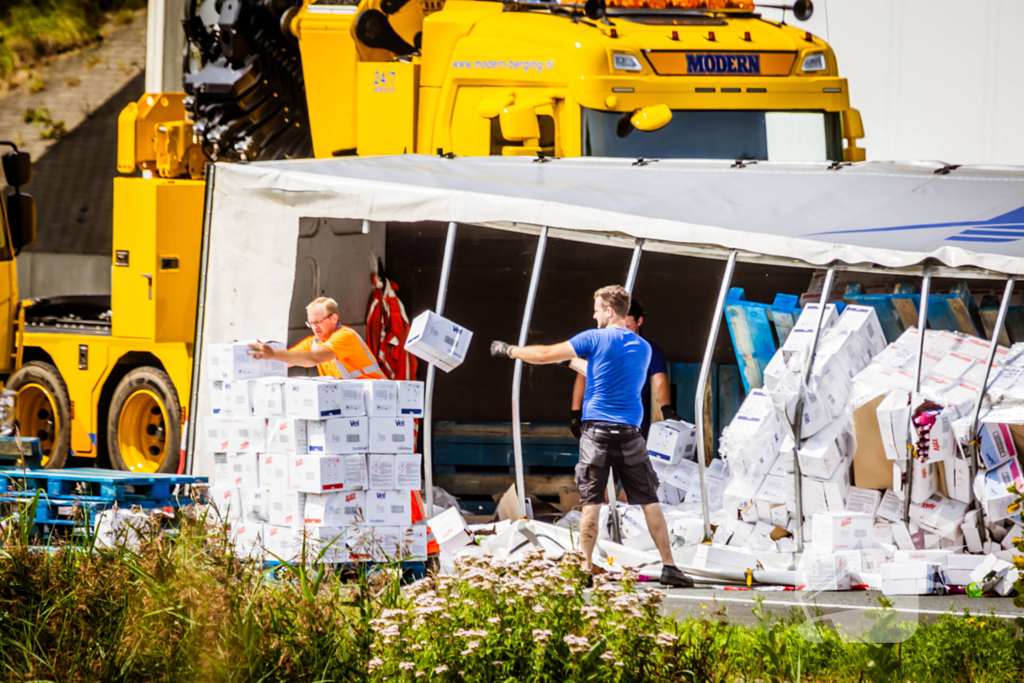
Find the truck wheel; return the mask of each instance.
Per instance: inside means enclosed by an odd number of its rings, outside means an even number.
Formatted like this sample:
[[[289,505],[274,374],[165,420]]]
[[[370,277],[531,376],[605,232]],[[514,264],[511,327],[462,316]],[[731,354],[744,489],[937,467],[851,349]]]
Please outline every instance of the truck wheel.
[[[177,393],[169,376],[158,368],[144,366],[133,369],[123,378],[114,391],[107,421],[107,443],[111,464],[115,469],[144,473],[177,473],[180,456],[181,430],[181,410]]]
[[[37,361],[27,362],[9,379],[5,387],[17,393],[17,420],[21,436],[39,438],[43,456],[43,466],[48,469],[59,469],[65,466],[70,450],[70,403],[67,388],[57,368],[51,364]]]

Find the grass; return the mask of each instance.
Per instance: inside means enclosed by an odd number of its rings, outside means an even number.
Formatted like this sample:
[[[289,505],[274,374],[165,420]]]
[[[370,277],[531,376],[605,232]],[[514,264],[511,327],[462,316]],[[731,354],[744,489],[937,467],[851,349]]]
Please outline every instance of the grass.
[[[47,57],[88,45],[101,39],[101,27],[109,21],[119,24],[131,22],[131,12],[147,6],[145,0],[16,0],[0,0],[0,79],[9,79],[16,71],[31,68]]]
[[[31,536],[31,509],[3,517],[0,553],[0,681],[306,682],[351,681],[583,682],[633,683],[736,681],[1019,681],[1024,667],[1024,648],[1013,623],[974,615],[948,614],[921,628],[903,644],[879,645],[850,642],[828,627],[813,627],[816,642],[810,642],[796,613],[778,616],[751,602],[760,625],[750,628],[715,619],[661,617],[659,591],[646,591],[628,574],[615,584],[598,579],[595,591],[584,594],[578,556],[568,555],[556,564],[536,555],[510,566],[479,560],[462,561],[460,577],[432,576],[402,588],[395,568],[343,575],[308,562],[271,573],[260,563],[235,558],[224,526],[208,520],[202,507],[189,507],[178,512],[170,535],[152,518],[138,529],[138,543],[117,542],[103,549],[89,536],[42,551]],[[882,605],[875,615],[879,629],[892,629],[896,613]]]

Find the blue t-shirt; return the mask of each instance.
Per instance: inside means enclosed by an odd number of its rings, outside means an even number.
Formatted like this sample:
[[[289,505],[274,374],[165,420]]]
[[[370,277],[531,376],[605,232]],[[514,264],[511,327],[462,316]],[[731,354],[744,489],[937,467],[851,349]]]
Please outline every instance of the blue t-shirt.
[[[608,327],[601,329],[590,329],[575,336],[569,340],[577,355],[588,361],[588,366],[582,416],[584,421],[602,421],[641,426],[644,412],[641,400],[641,392],[646,379],[652,351],[650,344],[638,335],[625,328]]]

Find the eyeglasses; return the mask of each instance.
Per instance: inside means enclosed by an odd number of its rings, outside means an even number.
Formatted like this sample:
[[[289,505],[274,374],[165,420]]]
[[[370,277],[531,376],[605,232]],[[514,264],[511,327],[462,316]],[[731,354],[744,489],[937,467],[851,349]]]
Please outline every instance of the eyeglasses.
[[[314,329],[315,327],[320,325],[335,314],[330,314],[318,320],[312,322],[308,321],[305,323],[306,327],[310,329]]]

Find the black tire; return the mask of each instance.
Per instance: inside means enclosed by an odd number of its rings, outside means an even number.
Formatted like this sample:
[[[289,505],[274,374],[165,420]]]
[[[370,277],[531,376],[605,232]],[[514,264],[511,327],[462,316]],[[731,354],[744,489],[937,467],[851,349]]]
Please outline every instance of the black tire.
[[[147,392],[147,396],[152,395],[164,407],[162,412],[151,411],[153,421],[163,425],[162,456],[155,471],[161,473],[177,473],[179,464],[182,427],[180,402],[172,380],[163,370],[148,365],[132,369],[120,382],[113,393],[107,419],[107,447],[112,467],[117,470],[134,471],[132,465],[138,465],[138,456],[131,453],[122,453],[120,422],[122,413],[129,404],[129,400],[141,392]],[[130,441],[137,437],[129,432],[124,438]]]
[[[32,361],[25,364],[9,378],[5,388],[19,393],[18,410],[19,431],[23,437],[39,437],[43,445],[44,469],[59,469],[65,467],[70,451],[71,416],[69,394],[65,383],[56,367],[48,362]],[[43,389],[50,395],[47,404],[56,410],[56,424],[48,431],[44,428],[32,429],[37,433],[27,433],[25,427],[34,422],[51,421],[52,416],[44,416],[42,407],[37,408],[35,416],[29,417],[22,415],[22,411],[29,407],[32,396],[24,392],[32,392],[33,385]],[[49,438],[44,439],[44,431]]]

